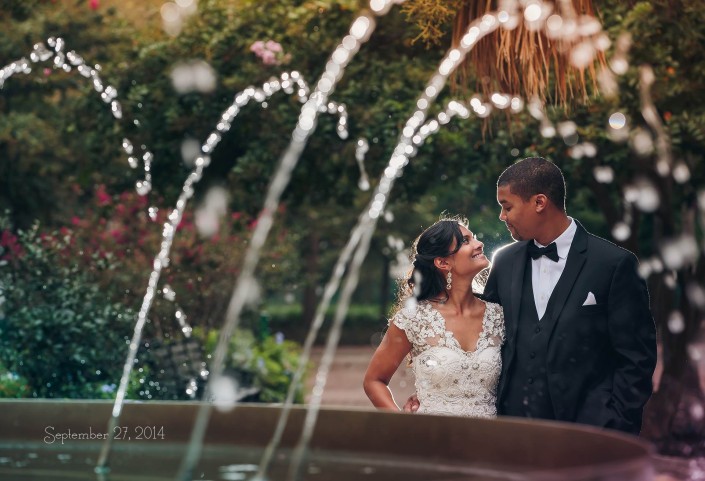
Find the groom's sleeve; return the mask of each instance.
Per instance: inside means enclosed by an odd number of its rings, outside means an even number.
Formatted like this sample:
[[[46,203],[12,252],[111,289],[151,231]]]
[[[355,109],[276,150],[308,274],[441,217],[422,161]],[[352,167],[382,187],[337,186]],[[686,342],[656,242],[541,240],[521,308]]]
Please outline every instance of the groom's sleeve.
[[[649,296],[646,284],[638,273],[638,262],[635,256],[630,253],[620,260],[614,272],[610,288],[608,304],[608,327],[616,364],[613,379],[613,390],[609,405],[615,416],[608,422],[606,427],[636,433],[640,430],[644,405],[652,393],[652,378],[656,363],[656,330],[649,306]]]
[[[481,296],[483,300],[501,305],[501,301],[499,295],[498,285],[497,278],[498,277],[497,270],[497,259],[498,255],[495,255],[491,269],[484,288],[482,296]]]

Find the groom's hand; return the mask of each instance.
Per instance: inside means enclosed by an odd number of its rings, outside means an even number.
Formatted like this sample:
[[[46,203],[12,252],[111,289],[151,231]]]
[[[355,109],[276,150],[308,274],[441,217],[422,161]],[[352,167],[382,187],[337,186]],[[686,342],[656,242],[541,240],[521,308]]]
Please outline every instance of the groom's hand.
[[[403,411],[406,412],[415,412],[419,409],[420,405],[418,398],[416,394],[412,394],[407,400],[403,407]]]

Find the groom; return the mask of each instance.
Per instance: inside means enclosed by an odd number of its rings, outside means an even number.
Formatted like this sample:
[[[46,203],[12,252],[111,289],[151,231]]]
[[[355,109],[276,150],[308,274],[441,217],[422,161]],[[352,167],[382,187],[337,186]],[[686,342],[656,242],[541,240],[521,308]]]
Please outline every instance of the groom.
[[[655,326],[650,312],[647,288],[637,271],[637,259],[632,253],[589,233],[565,212],[565,181],[559,168],[543,158],[527,158],[507,168],[500,176],[497,185],[497,199],[501,207],[500,217],[516,241],[496,252],[484,294],[485,299],[503,305],[507,337],[502,352],[502,371],[497,393],[497,407],[500,415],[576,422],[638,434],[641,426],[643,408],[652,391],[652,376],[656,361]]]

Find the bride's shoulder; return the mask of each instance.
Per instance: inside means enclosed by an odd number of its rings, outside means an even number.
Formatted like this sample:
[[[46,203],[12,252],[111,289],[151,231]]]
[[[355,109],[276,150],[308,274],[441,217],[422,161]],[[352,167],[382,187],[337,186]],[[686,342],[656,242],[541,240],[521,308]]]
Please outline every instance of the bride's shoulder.
[[[503,322],[504,316],[502,306],[496,303],[486,302],[486,317],[494,321]]]
[[[417,302],[413,299],[404,302],[400,308],[395,312],[391,319],[394,324],[403,329],[407,328],[412,324],[417,324],[421,321],[427,318],[431,310],[430,302],[426,301],[421,301]]]

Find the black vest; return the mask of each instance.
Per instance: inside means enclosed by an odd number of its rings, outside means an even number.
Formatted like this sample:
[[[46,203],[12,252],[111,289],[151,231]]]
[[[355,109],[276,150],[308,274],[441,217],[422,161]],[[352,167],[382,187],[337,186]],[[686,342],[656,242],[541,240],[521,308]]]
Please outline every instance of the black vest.
[[[548,388],[546,368],[546,360],[551,321],[548,315],[551,311],[553,295],[549,300],[544,318],[539,322],[533,293],[532,278],[532,265],[531,258],[527,257],[524,273],[523,288],[515,344],[515,354],[508,372],[508,381],[500,403],[500,411],[503,415],[521,417],[548,419],[555,419],[554,412]]]

